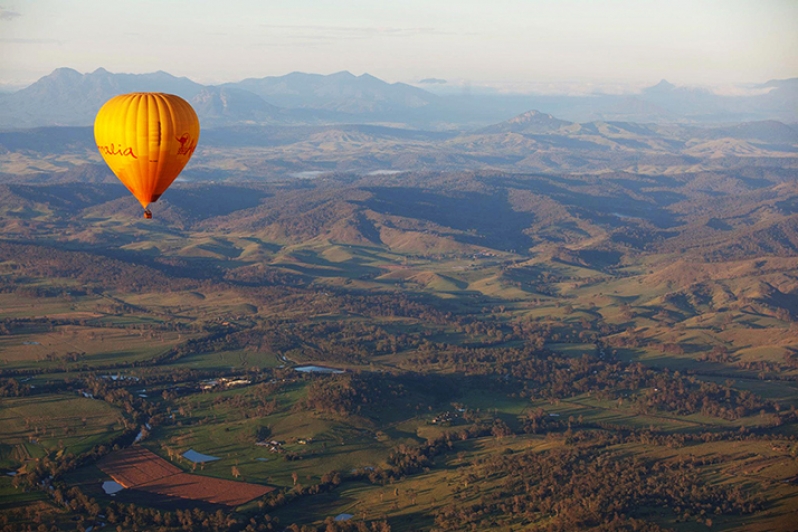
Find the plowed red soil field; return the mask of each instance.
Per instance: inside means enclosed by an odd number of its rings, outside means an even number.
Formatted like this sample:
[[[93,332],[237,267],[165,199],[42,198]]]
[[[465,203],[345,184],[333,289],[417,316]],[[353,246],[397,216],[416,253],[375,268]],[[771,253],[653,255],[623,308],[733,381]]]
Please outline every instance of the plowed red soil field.
[[[167,461],[142,447],[133,447],[104,456],[97,464],[100,469],[125,488],[145,491],[158,494],[233,506],[238,506],[273,490],[271,487],[255,484],[218,479],[185,473]]]
[[[102,458],[97,465],[104,472],[125,488],[133,488],[166,477],[182,473],[182,470],[146,449],[142,447],[133,447],[109,454]]]

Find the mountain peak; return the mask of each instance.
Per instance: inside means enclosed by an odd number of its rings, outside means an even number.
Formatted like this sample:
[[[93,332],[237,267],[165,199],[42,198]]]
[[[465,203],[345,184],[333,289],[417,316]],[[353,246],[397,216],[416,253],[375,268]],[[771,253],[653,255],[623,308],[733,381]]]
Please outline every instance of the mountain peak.
[[[482,132],[497,133],[507,133],[536,134],[549,133],[571,124],[571,122],[561,120],[549,114],[543,113],[537,110],[531,110],[499,124],[487,128]]]
[[[559,119],[550,114],[544,113],[537,110],[531,110],[504,122],[508,124],[526,126],[557,128],[570,123]]]
[[[549,114],[543,113],[537,110],[530,110],[509,120],[508,123],[521,123],[526,122],[537,121],[556,120],[553,116]]]
[[[58,78],[73,79],[78,78],[82,76],[77,70],[67,67],[62,67],[54,69],[52,73],[44,77],[49,78]]]
[[[646,88],[643,92],[648,93],[663,93],[670,92],[676,89],[676,86],[663,78],[659,83],[651,87]]]
[[[25,127],[47,125],[82,126],[92,124],[98,110],[107,100],[116,95],[134,92],[164,92],[178,95],[190,100],[203,86],[184,78],[178,79],[164,72],[152,74],[114,74],[101,67],[90,73],[83,74],[71,68],[58,68],[51,73],[5,99],[4,107],[0,111],[0,125],[12,124],[16,127]]]
[[[391,121],[404,118],[407,110],[424,107],[436,98],[422,89],[398,83],[391,84],[367,73],[357,76],[348,71],[342,71],[327,75],[294,73],[280,77],[250,78],[236,84],[225,84],[224,86],[235,86],[258,95],[266,101],[283,108],[317,109],[327,113],[345,113],[349,115],[375,115],[389,116]]]

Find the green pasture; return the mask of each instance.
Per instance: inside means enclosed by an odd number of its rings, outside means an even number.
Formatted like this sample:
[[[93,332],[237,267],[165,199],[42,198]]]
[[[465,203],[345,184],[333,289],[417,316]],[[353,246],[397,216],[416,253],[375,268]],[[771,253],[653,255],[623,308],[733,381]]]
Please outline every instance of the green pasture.
[[[92,311],[91,303],[98,299],[94,296],[73,297],[69,296],[37,297],[19,293],[0,293],[0,319],[9,318],[36,318],[45,317],[58,318],[89,319],[96,316]]]
[[[634,395],[612,399],[606,399],[584,394],[572,398],[549,401],[539,400],[531,403],[530,409],[542,408],[547,415],[553,414],[561,421],[572,420],[574,428],[578,428],[578,420],[580,415],[585,423],[602,423],[610,425],[643,429],[653,428],[659,431],[676,433],[683,432],[700,432],[716,430],[734,430],[741,427],[752,428],[767,426],[772,422],[772,414],[762,415],[758,412],[751,413],[747,416],[737,419],[731,420],[699,413],[683,415],[665,410],[650,410],[642,413],[635,404]],[[644,389],[636,393],[645,393]]]
[[[727,376],[702,376],[702,380],[706,380],[712,382],[723,385],[731,379],[734,389],[747,390],[763,398],[777,401],[788,409],[790,404],[798,407],[798,384],[791,380],[784,380],[768,378],[761,378],[754,375],[749,376],[742,373],[731,378]]]
[[[184,341],[179,333],[164,331],[140,331],[120,328],[100,327],[87,327],[72,325],[49,327],[42,324],[31,327],[27,327],[15,334],[0,336],[0,367],[14,368],[41,367],[59,367],[89,364],[102,364],[146,360],[169,350],[175,345]]]
[[[158,446],[163,444],[182,453],[191,448],[199,452],[220,458],[220,460],[197,466],[196,471],[206,475],[232,479],[232,466],[237,467],[244,480],[281,486],[292,486],[292,473],[298,473],[305,483],[310,475],[312,483],[317,483],[322,475],[332,470],[342,471],[383,464],[392,445],[388,442],[382,443],[375,438],[373,431],[355,422],[320,418],[308,413],[284,413],[258,419],[210,422],[199,426],[158,428],[146,443],[162,455],[166,454]],[[272,430],[268,438],[283,442],[280,453],[271,452],[268,447],[257,446],[255,435],[258,428],[265,425]],[[174,458],[185,470],[194,470],[186,459]],[[299,458],[292,461],[286,460],[286,453],[295,453]],[[309,444],[301,445],[298,439],[313,439]]]
[[[63,451],[77,455],[111,439],[122,431],[121,413],[106,402],[70,394],[56,394],[43,397],[0,398],[0,444],[15,446],[19,449],[14,457],[24,461],[25,454],[35,458],[37,454],[53,451]]]
[[[625,428],[647,429],[653,427],[659,430],[669,432],[678,432],[696,430],[706,427],[703,423],[684,417],[676,416],[666,412],[653,412],[649,414],[642,414],[633,409],[630,401],[606,400],[583,395],[574,398],[552,401],[536,401],[531,403],[530,409],[535,410],[539,408],[543,409],[545,415],[555,420],[567,423],[571,422],[574,429],[579,428],[579,417],[586,424],[599,423]]]
[[[165,447],[183,452],[190,448],[222,459],[198,467],[204,474],[231,479],[232,466],[237,466],[245,480],[280,485],[292,485],[292,472],[317,479],[331,470],[346,470],[383,463],[392,445],[390,441],[380,442],[375,438],[376,430],[368,420],[356,417],[346,419],[294,409],[294,404],[304,396],[304,384],[291,384],[276,394],[278,408],[273,414],[262,417],[250,417],[245,414],[247,409],[225,403],[217,404],[217,399],[231,398],[239,394],[247,394],[248,390],[238,389],[189,397],[178,402],[186,412],[185,416],[176,413],[176,424],[156,428],[146,444],[163,456]],[[269,427],[268,440],[282,441],[280,454],[271,452],[268,447],[255,445],[257,430],[262,427]],[[286,452],[298,455],[302,459],[286,461]],[[181,467],[190,468],[191,464],[184,460]],[[309,440],[306,444],[298,443],[300,439]]]
[[[544,346],[548,349],[559,354],[572,358],[580,358],[585,354],[593,356],[598,354],[595,344],[589,343],[551,343]]]
[[[517,416],[522,414],[529,406],[529,401],[518,398],[513,398],[497,390],[485,390],[474,388],[470,388],[464,390],[462,395],[456,399],[458,403],[462,403],[463,407],[469,410],[478,410],[486,414],[494,412],[511,416]]]
[[[0,476],[0,511],[10,509],[20,508],[40,501],[47,501],[47,496],[43,492],[37,491],[30,491],[26,492],[21,489],[15,488],[12,484],[13,477],[8,476],[3,472]]]
[[[299,501],[279,509],[273,514],[283,522],[296,522],[301,524],[320,523],[327,517],[334,517],[342,513],[353,514],[353,520],[373,520],[387,518],[393,530],[406,532],[430,527],[433,523],[431,516],[437,511],[453,501],[479,497],[477,485],[481,487],[481,493],[485,493],[485,486],[480,482],[468,483],[463,472],[476,460],[507,450],[517,451],[530,449],[541,451],[562,445],[561,440],[532,436],[517,436],[498,441],[492,437],[456,442],[453,452],[434,458],[434,468],[386,485],[372,484],[367,481],[347,482],[332,492]]]
[[[171,293],[153,293],[119,296],[127,303],[148,309],[160,316],[163,321],[184,321],[189,323],[199,318],[206,318],[233,319],[257,314],[258,308],[251,300],[237,292],[225,291],[184,291]]]
[[[181,358],[170,363],[169,366],[205,370],[246,370],[253,367],[262,368],[274,368],[283,364],[282,360],[278,359],[274,353],[267,353],[245,350],[232,350],[230,351],[223,351],[193,354]]]

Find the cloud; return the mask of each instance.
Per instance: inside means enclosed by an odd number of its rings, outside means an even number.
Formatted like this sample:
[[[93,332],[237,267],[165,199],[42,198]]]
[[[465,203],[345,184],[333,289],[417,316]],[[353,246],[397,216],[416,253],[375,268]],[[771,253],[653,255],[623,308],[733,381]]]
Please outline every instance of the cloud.
[[[21,14],[13,11],[8,10],[2,7],[0,7],[0,20],[12,20],[21,16]]]
[[[711,89],[715,95],[736,97],[741,96],[759,96],[767,94],[776,88],[774,87],[751,87],[728,85],[716,87]]]
[[[448,80],[437,78],[424,78],[426,79],[422,79],[417,83],[422,84],[446,84]]]
[[[328,45],[342,41],[365,40],[380,38],[410,38],[419,36],[440,35],[452,34],[429,27],[373,27],[302,25],[261,25],[265,29],[269,38],[253,45],[257,47],[316,47]]]
[[[361,39],[377,37],[406,37],[422,35],[439,35],[448,33],[429,27],[413,27],[409,28],[389,27],[361,27],[302,25],[263,25],[267,29],[290,32],[290,36],[302,39]]]
[[[0,43],[11,44],[62,44],[62,41],[54,39],[28,38],[0,38]]]

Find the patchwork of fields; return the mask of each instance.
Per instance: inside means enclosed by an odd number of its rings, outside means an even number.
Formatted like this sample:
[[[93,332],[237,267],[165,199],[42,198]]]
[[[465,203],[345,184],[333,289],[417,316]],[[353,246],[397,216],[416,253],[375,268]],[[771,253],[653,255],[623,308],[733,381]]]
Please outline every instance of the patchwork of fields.
[[[59,213],[59,202],[31,203],[24,219],[6,203],[0,241],[0,470],[1,512],[11,529],[32,524],[37,511],[62,530],[106,524],[144,529],[299,530],[343,530],[358,526],[405,531],[557,529],[658,530],[792,530],[798,510],[798,252],[794,244],[793,185],[781,173],[762,170],[759,182],[712,171],[695,177],[506,175],[489,173],[374,176],[344,175],[316,181],[238,184],[260,199],[223,214],[204,216],[164,198],[162,216],[146,223],[132,218],[76,184],[87,219]],[[472,216],[463,209],[478,199],[507,211],[494,220]],[[181,457],[189,448],[219,460],[195,463]],[[737,201],[721,225],[714,204]],[[108,495],[100,486],[111,479],[127,489]],[[746,240],[740,235],[772,229],[769,239]],[[296,371],[304,366],[331,368],[337,372]],[[186,198],[206,189],[186,184]]]

